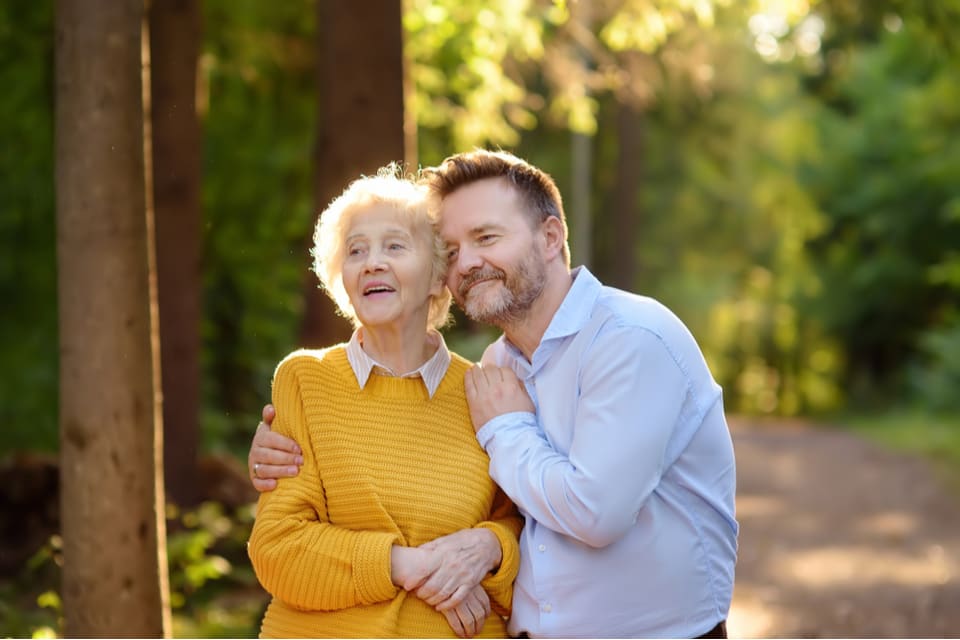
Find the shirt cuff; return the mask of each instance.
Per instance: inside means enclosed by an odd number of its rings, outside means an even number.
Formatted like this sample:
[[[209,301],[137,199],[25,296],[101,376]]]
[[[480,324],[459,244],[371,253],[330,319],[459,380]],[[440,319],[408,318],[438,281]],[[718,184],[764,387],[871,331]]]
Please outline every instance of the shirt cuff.
[[[535,414],[531,412],[520,411],[502,414],[491,419],[477,432],[477,439],[481,446],[486,450],[488,445],[497,433],[512,427],[531,427],[536,428],[537,424]]]

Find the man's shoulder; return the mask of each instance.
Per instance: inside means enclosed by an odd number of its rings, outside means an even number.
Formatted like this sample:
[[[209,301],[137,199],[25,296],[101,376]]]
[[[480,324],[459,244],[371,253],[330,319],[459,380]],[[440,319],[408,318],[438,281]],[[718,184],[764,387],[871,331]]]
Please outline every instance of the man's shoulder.
[[[508,366],[507,358],[506,339],[502,334],[498,339],[493,342],[485,349],[481,359],[482,366]]]
[[[613,287],[604,285],[594,307],[593,320],[618,328],[647,330],[660,336],[684,325],[677,315],[663,303],[652,297],[634,293]]]

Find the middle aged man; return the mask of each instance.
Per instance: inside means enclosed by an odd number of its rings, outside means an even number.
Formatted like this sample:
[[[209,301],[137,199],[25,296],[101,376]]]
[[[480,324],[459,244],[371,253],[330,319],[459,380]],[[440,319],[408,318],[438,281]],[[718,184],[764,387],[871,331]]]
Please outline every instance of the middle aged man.
[[[721,388],[716,384],[692,335],[673,313],[655,300],[604,286],[584,267],[570,270],[566,226],[559,192],[549,175],[506,152],[476,151],[454,155],[424,175],[439,204],[438,229],[449,250],[448,287],[470,318],[497,326],[503,333],[464,380],[478,440],[490,456],[490,474],[527,518],[521,537],[521,565],[515,588],[510,634],[534,637],[723,637],[733,589],[738,527],[734,516],[735,466],[733,449],[723,410]],[[259,426],[248,461],[258,490],[270,490],[277,479],[296,472],[296,445]]]

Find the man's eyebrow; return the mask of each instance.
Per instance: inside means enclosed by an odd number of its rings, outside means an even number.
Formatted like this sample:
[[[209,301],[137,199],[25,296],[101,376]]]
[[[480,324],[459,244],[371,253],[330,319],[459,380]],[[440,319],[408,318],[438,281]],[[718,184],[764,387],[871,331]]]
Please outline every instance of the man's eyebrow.
[[[501,225],[494,223],[485,223],[472,228],[469,232],[473,235],[479,235],[489,231],[499,231],[505,228]]]

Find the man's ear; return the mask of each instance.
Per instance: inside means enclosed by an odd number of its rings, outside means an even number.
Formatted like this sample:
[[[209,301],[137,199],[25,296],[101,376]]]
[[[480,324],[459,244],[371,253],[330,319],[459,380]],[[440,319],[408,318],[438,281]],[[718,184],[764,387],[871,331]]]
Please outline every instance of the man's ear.
[[[560,219],[549,215],[542,223],[541,231],[543,235],[545,243],[545,257],[549,260],[555,257],[563,255],[563,250],[567,240],[564,226]]]

